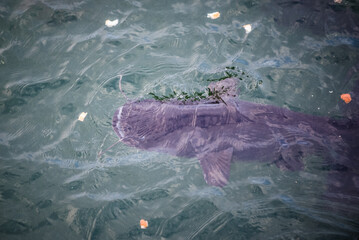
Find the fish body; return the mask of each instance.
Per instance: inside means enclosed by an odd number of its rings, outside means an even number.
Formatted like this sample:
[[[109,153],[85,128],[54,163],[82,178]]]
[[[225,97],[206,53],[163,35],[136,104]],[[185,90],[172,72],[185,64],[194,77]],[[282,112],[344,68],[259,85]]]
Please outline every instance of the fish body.
[[[340,164],[345,165],[351,161],[342,154],[347,151],[348,146],[343,139],[341,130],[334,125],[329,118],[295,112],[275,106],[253,103],[236,99],[236,87],[237,79],[229,78],[208,87],[212,89],[218,88],[227,90],[220,96],[221,101],[208,99],[185,104],[181,101],[175,100],[163,102],[150,99],[140,101],[128,102],[117,110],[113,119],[113,128],[124,144],[145,150],[163,152],[182,157],[197,158],[203,170],[204,178],[208,184],[216,186],[224,186],[228,183],[231,162],[239,160],[244,161],[260,161],[273,163],[282,169],[293,170],[299,170],[303,168],[302,157],[309,153],[324,156],[331,165]]]

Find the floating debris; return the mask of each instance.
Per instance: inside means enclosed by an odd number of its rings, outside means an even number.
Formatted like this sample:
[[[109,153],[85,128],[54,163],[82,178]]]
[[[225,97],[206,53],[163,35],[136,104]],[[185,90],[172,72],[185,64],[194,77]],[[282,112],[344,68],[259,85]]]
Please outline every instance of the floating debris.
[[[207,14],[207,18],[216,19],[220,17],[220,13],[218,12],[212,12],[214,13],[209,13]]]
[[[146,229],[148,226],[148,221],[147,221],[143,219],[140,220],[140,225],[141,229]]]
[[[116,19],[112,21],[111,20],[107,20],[105,21],[105,25],[108,27],[113,27],[117,25],[118,23],[118,19]]]
[[[247,25],[243,25],[243,27],[245,30],[248,35],[252,30],[252,28],[251,24],[245,24]]]
[[[79,115],[78,120],[83,122],[88,113],[87,112],[83,112]]]
[[[342,93],[341,98],[347,105],[350,101],[351,103],[352,98],[351,100],[351,95],[349,94],[343,94]]]
[[[219,102],[224,102],[221,96],[224,95],[229,94],[226,88],[219,88],[221,89],[215,88],[207,88],[204,90],[198,90],[190,92],[182,92],[184,91],[179,92],[173,91],[168,94],[164,95],[158,95],[154,92],[150,92],[149,95],[155,100],[163,102],[175,100],[180,101],[184,104],[193,104],[196,102],[203,100],[213,100]],[[226,79],[231,78],[236,78],[241,81],[244,81],[245,87],[247,89],[253,90],[259,87],[259,85],[263,84],[263,80],[260,79],[258,80],[253,79],[248,73],[233,66],[227,66],[223,72],[217,74],[206,79],[206,81],[213,82],[219,82]]]

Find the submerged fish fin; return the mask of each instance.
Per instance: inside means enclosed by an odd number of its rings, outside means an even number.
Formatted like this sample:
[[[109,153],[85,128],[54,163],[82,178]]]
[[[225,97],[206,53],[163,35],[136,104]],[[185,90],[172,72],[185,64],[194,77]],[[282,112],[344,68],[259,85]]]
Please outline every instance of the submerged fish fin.
[[[231,160],[232,158],[233,148],[231,147],[224,150],[216,152],[210,152],[202,154],[198,156],[203,172],[205,181],[210,185],[217,186],[221,187],[227,184],[229,176]]]
[[[282,150],[277,160],[275,161],[274,162],[279,169],[284,170],[289,170],[291,171],[302,170],[304,166],[302,161],[304,153],[299,149],[293,149],[289,148],[289,149]]]

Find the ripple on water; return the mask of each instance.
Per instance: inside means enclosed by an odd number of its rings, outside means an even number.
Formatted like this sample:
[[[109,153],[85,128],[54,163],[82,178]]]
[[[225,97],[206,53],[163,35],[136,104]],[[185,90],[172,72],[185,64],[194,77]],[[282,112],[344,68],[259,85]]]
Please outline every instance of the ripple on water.
[[[118,140],[111,127],[111,117],[116,108],[126,101],[119,93],[118,74],[123,75],[122,89],[130,99],[147,98],[150,91],[160,95],[175,90],[190,92],[205,89],[209,79],[224,77],[227,71],[238,71],[240,84],[240,98],[288,107],[296,111],[317,112],[319,106],[325,113],[339,104],[335,91],[350,90],[356,75],[358,49],[356,5],[349,0],[343,4],[321,1],[303,2],[223,1],[215,3],[207,1],[180,2],[168,5],[161,1],[109,1],[105,4],[99,1],[84,0],[80,2],[52,1],[19,1],[11,4],[0,3],[1,25],[0,67],[3,74],[0,102],[1,123],[0,138],[1,158],[5,158],[0,187],[3,218],[0,223],[0,235],[5,238],[44,237],[60,233],[63,239],[136,239],[143,238],[194,239],[328,239],[355,239],[358,232],[358,206],[345,201],[354,199],[352,192],[358,189],[359,181],[344,165],[336,164],[323,166],[323,159],[306,158],[305,170],[298,172],[279,171],[275,166],[258,163],[238,163],[231,166],[231,180],[227,186],[219,188],[206,185],[197,159],[186,159],[153,152],[142,151],[120,144],[98,157],[97,152]],[[297,145],[301,148],[314,147],[304,138],[291,141],[278,137],[277,141],[285,150]],[[118,18],[120,23],[114,28],[105,27],[105,20]],[[207,13],[219,10],[222,16],[215,20],[205,18]],[[139,221],[142,217],[150,222],[148,229],[140,229]],[[90,113],[84,122],[77,122],[78,114],[83,111]],[[246,34],[243,24],[252,24],[252,31]],[[335,89],[331,97],[326,91]],[[323,155],[323,149],[318,149],[318,155]]]

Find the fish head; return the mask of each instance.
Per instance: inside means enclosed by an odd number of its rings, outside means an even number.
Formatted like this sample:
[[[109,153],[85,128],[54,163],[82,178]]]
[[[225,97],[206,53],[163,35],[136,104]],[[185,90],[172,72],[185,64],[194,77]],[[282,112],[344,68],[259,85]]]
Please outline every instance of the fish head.
[[[161,123],[162,119],[160,108],[161,102],[149,100],[140,101],[127,103],[116,110],[113,119],[113,128],[116,133],[123,142],[136,147],[145,146],[146,142],[150,140],[152,141],[157,138],[163,134],[164,130]]]

